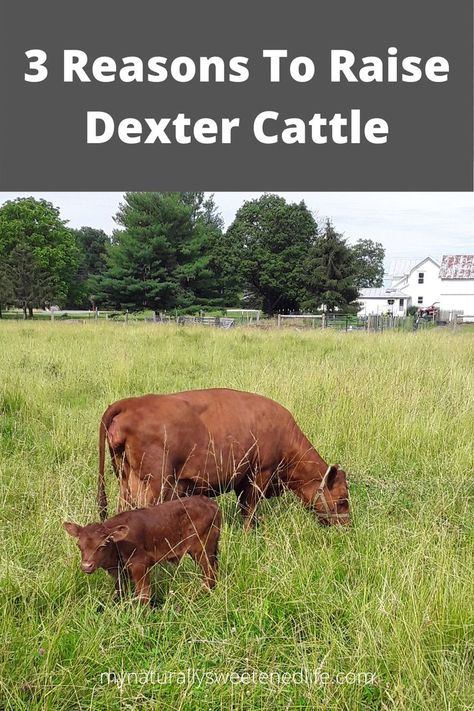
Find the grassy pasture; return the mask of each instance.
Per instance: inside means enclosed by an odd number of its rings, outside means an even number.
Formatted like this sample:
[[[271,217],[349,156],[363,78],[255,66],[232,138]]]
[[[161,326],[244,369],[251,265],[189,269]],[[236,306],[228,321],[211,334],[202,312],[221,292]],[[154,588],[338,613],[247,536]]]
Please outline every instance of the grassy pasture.
[[[472,478],[474,462],[474,333],[460,330],[383,334],[236,330],[227,332],[169,326],[6,322],[0,326],[0,710],[204,709],[465,710],[474,708],[474,555]],[[126,395],[228,385],[267,394],[291,409],[302,428],[327,460],[340,463],[351,475],[353,524],[349,530],[322,529],[291,495],[263,503],[257,530],[243,534],[233,494],[220,498],[225,520],[221,542],[219,585],[210,596],[201,591],[199,574],[191,561],[156,569],[153,582],[162,607],[142,610],[129,599],[119,604],[112,600],[112,582],[102,570],[89,578],[80,572],[78,550],[60,526],[64,520],[96,521],[97,433],[100,414],[109,403]],[[113,509],[118,487],[108,467],[109,506]],[[105,672],[130,673],[107,684]]]

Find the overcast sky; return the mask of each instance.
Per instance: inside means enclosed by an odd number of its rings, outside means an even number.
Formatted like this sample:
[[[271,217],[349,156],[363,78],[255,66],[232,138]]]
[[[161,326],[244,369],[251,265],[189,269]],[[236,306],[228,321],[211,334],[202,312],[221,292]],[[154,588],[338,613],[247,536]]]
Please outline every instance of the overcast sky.
[[[303,199],[319,220],[330,217],[335,225],[351,242],[361,238],[369,238],[383,243],[387,258],[420,258],[428,255],[438,258],[445,254],[474,253],[474,194],[468,193],[298,193],[281,193],[287,200],[296,201]],[[104,229],[107,233],[111,233],[115,226],[113,220],[123,193],[74,193],[56,192],[52,193],[33,193],[34,197],[47,199],[60,209],[62,218],[69,221],[71,227],[90,226]],[[236,211],[244,200],[258,197],[261,193],[224,192],[215,194],[215,199],[227,226],[232,222]],[[0,193],[0,203],[16,197],[25,197],[26,193]]]

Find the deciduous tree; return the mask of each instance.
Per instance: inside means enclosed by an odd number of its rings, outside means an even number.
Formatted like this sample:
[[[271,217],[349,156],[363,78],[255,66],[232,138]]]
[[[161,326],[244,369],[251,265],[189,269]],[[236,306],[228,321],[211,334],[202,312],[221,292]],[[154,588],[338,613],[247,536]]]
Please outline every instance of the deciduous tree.
[[[60,217],[59,210],[46,200],[39,200],[29,197],[6,202],[0,209],[0,260],[8,269],[8,274],[15,296],[15,303],[26,309],[27,313],[32,316],[34,307],[41,307],[53,300],[64,304],[78,265],[78,253],[72,233]],[[27,264],[30,271],[29,285],[25,280]]]
[[[358,288],[379,287],[383,286],[385,249],[382,244],[369,239],[359,239],[351,248],[354,261],[354,268],[356,277],[355,281]]]
[[[226,235],[226,241],[229,251],[238,256],[239,270],[249,303],[262,309],[269,314],[294,310],[298,310],[302,296],[305,291],[305,260],[317,234],[317,227],[314,217],[304,202],[296,203],[287,203],[283,197],[271,194],[266,194],[257,199],[245,202],[238,211],[235,218]]]

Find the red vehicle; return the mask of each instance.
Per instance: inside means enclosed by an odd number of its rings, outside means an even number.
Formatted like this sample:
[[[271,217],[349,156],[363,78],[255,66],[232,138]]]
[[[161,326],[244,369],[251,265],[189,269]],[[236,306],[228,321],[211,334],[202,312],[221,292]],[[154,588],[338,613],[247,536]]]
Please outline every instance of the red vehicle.
[[[439,318],[439,302],[432,303],[432,305],[420,308],[419,307],[418,313],[421,318],[426,319],[430,319],[435,320]]]

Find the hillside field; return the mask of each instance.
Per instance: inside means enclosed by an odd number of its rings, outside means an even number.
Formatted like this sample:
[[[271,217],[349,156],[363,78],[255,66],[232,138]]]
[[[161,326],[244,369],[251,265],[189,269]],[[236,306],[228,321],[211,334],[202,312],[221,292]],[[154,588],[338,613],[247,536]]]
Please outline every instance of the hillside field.
[[[461,329],[377,334],[241,328],[229,331],[147,324],[0,323],[0,709],[16,711],[141,710],[319,709],[324,710],[466,711],[474,708],[474,332]],[[85,524],[98,519],[96,501],[98,425],[103,410],[113,401],[131,395],[215,386],[235,387],[267,395],[286,405],[325,460],[339,463],[350,475],[353,519],[350,529],[323,529],[291,494],[261,504],[258,528],[244,534],[233,493],[220,498],[225,520],[221,539],[219,582],[211,595],[201,590],[200,574],[191,560],[156,568],[153,587],[161,604],[154,609],[141,609],[130,597],[119,604],[113,598],[113,583],[103,570],[89,577],[80,572],[78,548],[61,527],[66,519]],[[119,486],[107,463],[109,510],[114,510]]]

